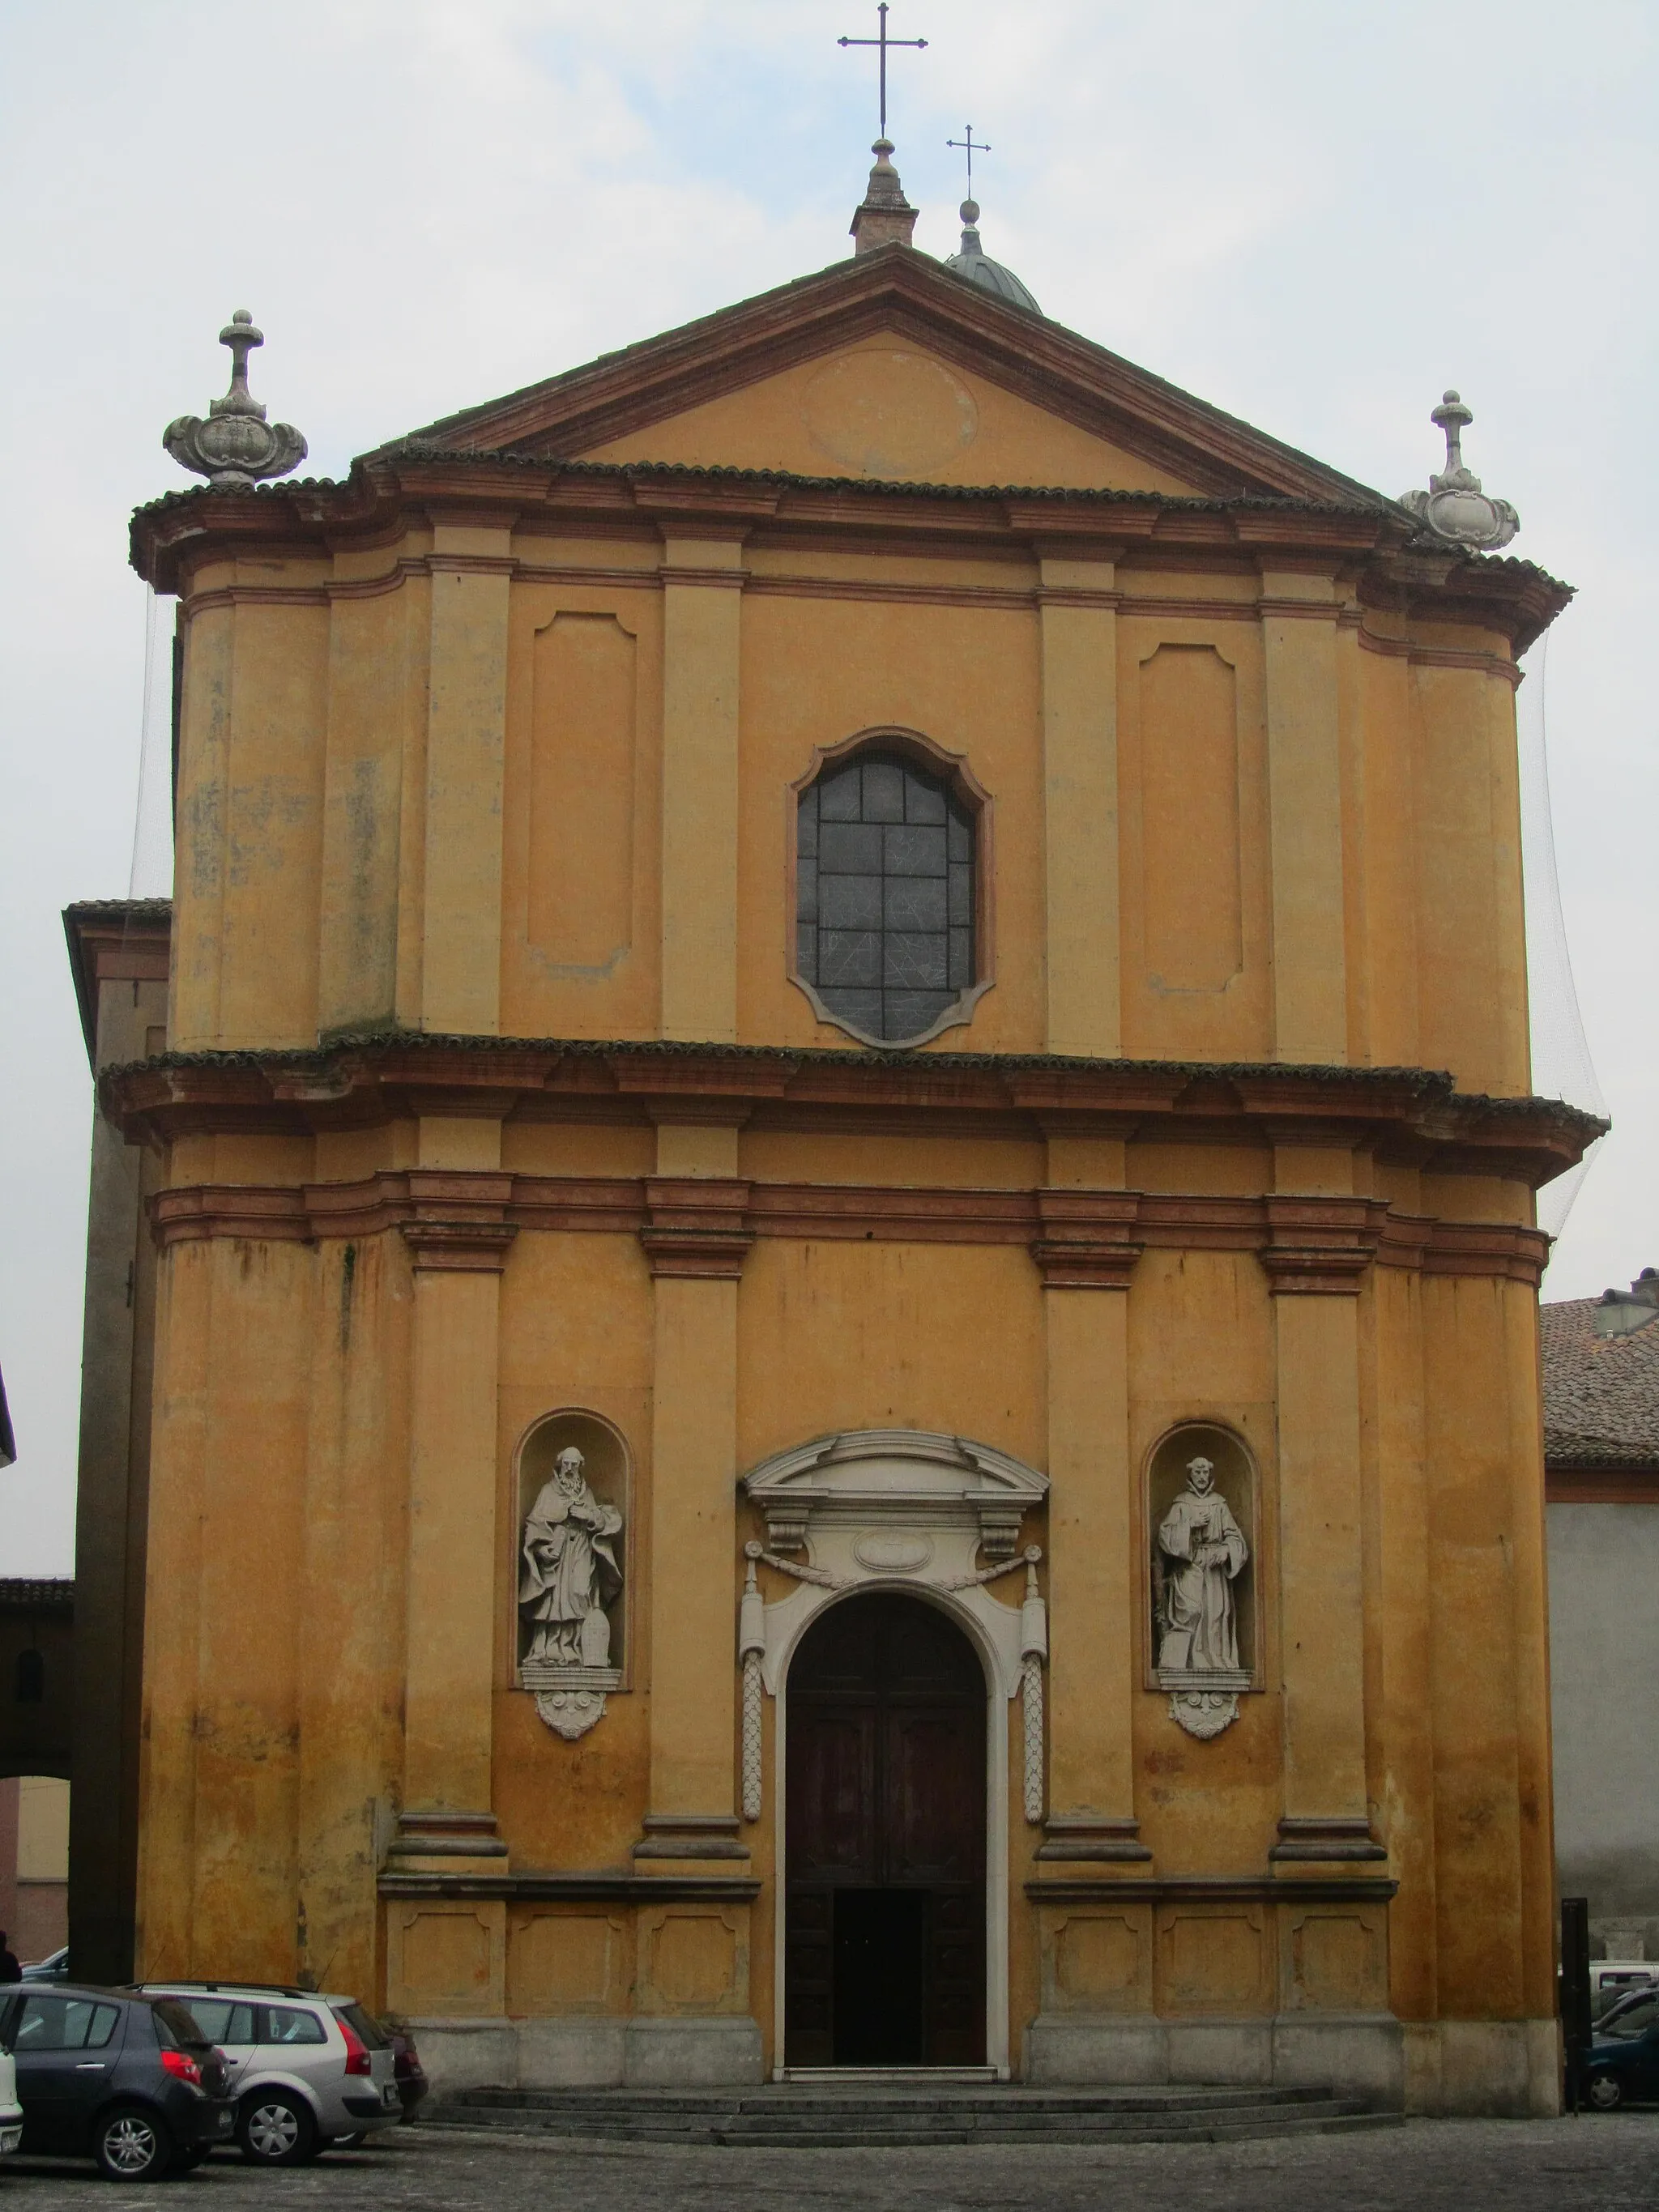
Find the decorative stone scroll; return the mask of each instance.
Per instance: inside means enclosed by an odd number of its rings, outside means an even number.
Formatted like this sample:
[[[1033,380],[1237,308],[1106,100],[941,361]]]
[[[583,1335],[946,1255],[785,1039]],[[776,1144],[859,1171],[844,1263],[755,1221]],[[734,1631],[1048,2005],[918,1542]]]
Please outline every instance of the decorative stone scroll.
[[[1154,1455],[1151,1497],[1152,1618],[1158,1684],[1170,1693],[1170,1716],[1185,1732],[1201,1741],[1212,1739],[1238,1717],[1238,1696],[1255,1686],[1247,1656],[1250,1621],[1241,1607],[1241,1583],[1251,1559],[1252,1546],[1241,1522],[1249,1521],[1254,1498],[1238,1496],[1238,1512],[1224,1487],[1216,1457],[1192,1445],[1206,1443],[1228,1458],[1229,1486],[1239,1493],[1250,1484],[1250,1469],[1241,1446],[1225,1432],[1196,1425],[1165,1439]]]
[[[520,1632],[519,1683],[535,1697],[538,1712],[547,1727],[568,1741],[574,1741],[604,1717],[606,1697],[623,1685],[623,1669],[613,1653],[614,1626],[624,1585],[623,1510],[611,1495],[626,1484],[620,1439],[594,1416],[555,1415],[532,1431],[521,1458],[521,1492],[525,1497],[551,1453],[550,1469],[535,1491],[520,1528],[517,1596]],[[614,1464],[590,1479],[590,1456],[574,1439],[586,1435],[596,1459],[612,1458]]]

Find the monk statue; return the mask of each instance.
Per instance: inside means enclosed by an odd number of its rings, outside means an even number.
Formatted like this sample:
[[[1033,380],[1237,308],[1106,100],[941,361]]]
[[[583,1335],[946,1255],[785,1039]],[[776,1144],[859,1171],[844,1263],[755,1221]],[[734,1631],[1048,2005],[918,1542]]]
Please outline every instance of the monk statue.
[[[1239,1665],[1234,1583],[1249,1557],[1245,1539],[1224,1498],[1214,1486],[1214,1463],[1200,1455],[1188,1463],[1188,1487],[1173,1501],[1157,1534],[1163,1585],[1158,1609],[1161,1636],[1158,1662],[1161,1672],[1237,1672]]]
[[[524,1527],[518,1607],[530,1632],[525,1662],[601,1668],[610,1665],[610,1625],[605,1609],[620,1593],[623,1579],[612,1542],[623,1528],[622,1516],[613,1506],[598,1501],[585,1478],[583,1454],[572,1446],[558,1452],[552,1478],[544,1485]]]

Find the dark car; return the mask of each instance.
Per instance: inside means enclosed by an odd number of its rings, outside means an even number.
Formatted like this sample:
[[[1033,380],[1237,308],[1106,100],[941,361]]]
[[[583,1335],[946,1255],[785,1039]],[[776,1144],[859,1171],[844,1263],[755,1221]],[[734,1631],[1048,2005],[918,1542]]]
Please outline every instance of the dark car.
[[[1595,2027],[1589,2056],[1588,2100],[1594,2108],[1607,2112],[1626,2103],[1659,2100],[1659,1987],[1634,1990],[1616,2002]]]
[[[395,2076],[404,2121],[410,2120],[428,2093],[429,2085],[413,2038],[407,2029],[386,2021],[384,2029],[392,2043]]]
[[[89,1985],[61,1984],[49,1989],[16,1985],[0,2000],[0,2041],[15,2059],[25,2153],[93,2157],[106,2177],[117,2181],[149,2181],[199,2165],[215,2144],[233,2140],[237,2112],[222,2057],[181,2004]]]

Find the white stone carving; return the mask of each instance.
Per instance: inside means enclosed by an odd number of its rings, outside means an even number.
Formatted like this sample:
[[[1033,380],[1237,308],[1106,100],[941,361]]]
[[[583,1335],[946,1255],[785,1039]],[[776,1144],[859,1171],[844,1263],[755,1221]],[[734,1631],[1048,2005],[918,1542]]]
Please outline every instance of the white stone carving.
[[[1191,1673],[1184,1676],[1176,1671],[1159,1670],[1160,1685],[1170,1692],[1170,1717],[1188,1734],[1202,1741],[1215,1737],[1239,1717],[1238,1693],[1249,1688],[1251,1679],[1247,1671],[1230,1676],[1216,1673]]]
[[[1237,1692],[1250,1686],[1249,1669],[1240,1669],[1234,1584],[1249,1559],[1249,1546],[1224,1497],[1215,1486],[1214,1462],[1200,1454],[1188,1462],[1188,1486],[1171,1504],[1158,1530],[1157,1543],[1162,1572],[1157,1613],[1160,1635],[1158,1669],[1159,1683],[1171,1692],[1170,1715],[1185,1731],[1203,1740],[1217,1735],[1238,1716]]]
[[[557,1453],[552,1479],[544,1484],[523,1526],[518,1605],[527,1639],[519,1673],[522,1686],[535,1692],[538,1711],[546,1724],[568,1741],[576,1738],[603,1717],[606,1694],[620,1686],[622,1670],[611,1665],[611,1625],[606,1610],[620,1594],[623,1578],[615,1544],[623,1529],[623,1515],[615,1506],[596,1498],[584,1475],[584,1455],[572,1445]]]
[[[927,1566],[933,1554],[932,1540],[920,1534],[896,1535],[870,1533],[856,1538],[852,1547],[856,1562],[875,1573],[912,1572]]]
[[[228,394],[210,403],[209,417],[180,416],[163,432],[163,447],[182,467],[209,477],[212,489],[251,491],[258,480],[286,475],[307,456],[307,441],[291,424],[268,422],[265,405],[253,399],[247,386],[247,354],[264,342],[246,309],[238,309],[220,335],[220,342],[231,350],[234,367]]]
[[[1037,1547],[1030,1547],[1026,1553],[1026,1591],[1021,1610],[1024,1802],[1026,1821],[1038,1825],[1043,1817],[1043,1691],[1042,1668],[1048,1652],[1046,1607],[1037,1588],[1036,1565],[1040,1553]]]
[[[1048,1479],[1010,1456],[973,1440],[928,1432],[895,1430],[847,1432],[827,1435],[768,1459],[744,1478],[744,1488],[765,1516],[770,1549],[787,1553],[804,1548],[809,1521],[827,1510],[837,1517],[861,1504],[863,1527],[869,1528],[872,1508],[882,1515],[884,1534],[891,1532],[891,1516],[906,1506],[929,1516],[946,1511],[951,1528],[976,1525],[977,1544],[988,1560],[1011,1559],[1017,1550],[1021,1518],[1046,1498]],[[935,1533],[927,1520],[922,1533]]]
[[[743,1673],[741,1729],[741,1808],[744,1820],[758,1820],[763,1803],[763,1692],[762,1663],[766,1644],[765,1605],[757,1583],[757,1560],[762,1554],[761,1547],[752,1542],[746,1546],[747,1563],[745,1586],[740,1607],[739,1652]]]
[[[623,1671],[616,1668],[553,1666],[524,1662],[520,1669],[523,1687],[534,1692],[538,1712],[546,1725],[568,1741],[573,1741],[591,1729],[605,1714],[606,1695],[620,1687]]]
[[[1517,511],[1509,501],[1484,494],[1480,478],[1462,463],[1461,434],[1474,417],[1455,389],[1448,389],[1430,418],[1444,431],[1447,449],[1444,470],[1430,477],[1428,491],[1415,488],[1401,495],[1400,503],[1409,509],[1434,535],[1452,543],[1485,550],[1495,550],[1511,542],[1520,528]]]

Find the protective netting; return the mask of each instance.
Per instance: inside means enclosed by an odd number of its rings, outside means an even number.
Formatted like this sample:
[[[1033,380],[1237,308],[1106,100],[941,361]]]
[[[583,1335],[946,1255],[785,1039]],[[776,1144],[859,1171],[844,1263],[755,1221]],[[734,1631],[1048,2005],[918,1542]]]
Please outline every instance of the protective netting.
[[[1557,873],[1547,758],[1548,636],[1523,662],[1528,675],[1516,696],[1533,1091],[1603,1115],[1607,1109],[1587,1045],[1573,975]],[[1559,1237],[1602,1141],[1598,1139],[1578,1166],[1543,1188],[1538,1197],[1538,1223],[1553,1237]]]
[[[170,896],[173,886],[172,762],[173,637],[172,602],[160,599],[152,588],[145,587],[143,687],[141,710],[139,772],[128,895],[132,899]]]

